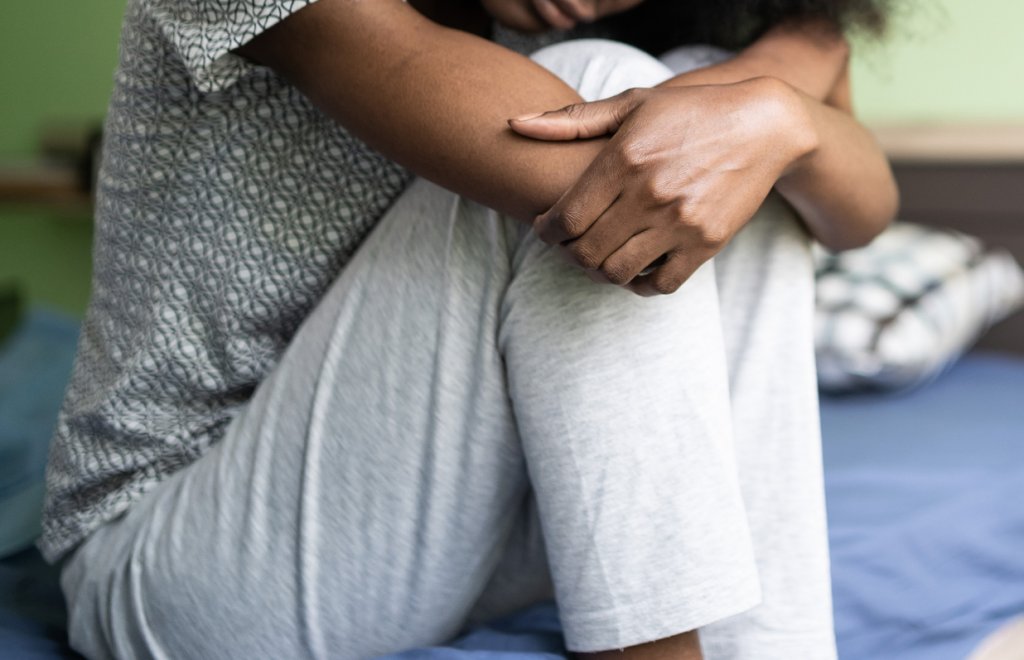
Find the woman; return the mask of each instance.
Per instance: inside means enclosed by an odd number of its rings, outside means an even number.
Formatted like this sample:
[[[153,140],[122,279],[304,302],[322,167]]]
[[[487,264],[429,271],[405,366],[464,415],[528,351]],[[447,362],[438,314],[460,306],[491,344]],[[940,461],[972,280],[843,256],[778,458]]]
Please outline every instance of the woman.
[[[472,33],[472,12],[454,12],[460,24],[397,0],[238,0],[132,0],[128,6],[100,182],[93,295],[51,459],[42,549],[50,560],[62,559],[72,645],[90,657],[366,657],[443,641],[467,623],[548,597],[553,585],[571,651],[628,657],[833,658],[827,560],[810,327],[812,284],[806,230],[835,249],[865,242],[886,225],[896,204],[891,176],[879,149],[846,110],[846,48],[835,22],[861,5],[815,13],[797,4],[777,12],[737,5],[713,20],[735,19],[762,34],[733,59],[685,74],[678,51],[663,63],[625,45],[596,40],[555,44],[527,59]],[[489,10],[513,25],[565,27],[636,3],[545,0],[521,4],[488,1]]]

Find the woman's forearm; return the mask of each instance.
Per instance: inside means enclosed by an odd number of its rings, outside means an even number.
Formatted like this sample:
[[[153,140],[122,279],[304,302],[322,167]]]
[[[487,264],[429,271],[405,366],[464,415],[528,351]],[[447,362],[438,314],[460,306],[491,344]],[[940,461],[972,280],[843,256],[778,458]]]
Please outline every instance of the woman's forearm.
[[[813,134],[816,147],[795,163],[777,183],[776,188],[797,210],[816,239],[830,249],[839,250],[860,246],[872,239],[892,220],[898,210],[898,191],[887,159],[871,133],[848,114],[790,88],[809,129]]]
[[[438,26],[400,0],[320,0],[243,46],[239,52],[282,73],[329,115],[367,143],[418,174],[473,200],[527,221],[551,208],[579,179],[608,143],[606,138],[566,141],[528,140],[506,129],[506,118],[579,102],[576,92],[532,61],[473,35]],[[773,182],[803,215],[813,234],[832,248],[862,243],[891,217],[896,198],[888,167],[873,140],[849,115],[829,110],[791,84],[779,82],[803,117],[817,147]],[[743,66],[772,60],[759,51],[762,46],[784,44],[776,67],[807,46],[782,31],[749,48]],[[815,65],[799,76],[824,88],[826,79],[834,84],[827,67]],[[688,162],[706,156],[689,144],[679,146]],[[705,94],[693,98],[700,105]],[[637,181],[640,189],[651,182]]]
[[[770,77],[780,79],[813,98],[824,101],[834,94],[836,86],[842,82],[849,57],[849,46],[842,33],[829,23],[819,20],[791,20],[774,27],[730,59],[717,64],[681,74],[665,82],[662,86],[728,84],[759,77]]]
[[[559,79],[526,58],[473,35],[443,27],[427,19],[400,0],[318,0],[242,47],[240,53],[279,71],[328,114],[368,144],[425,178],[495,209],[526,220],[548,209],[579,176],[605,144],[605,139],[567,143],[552,143],[525,139],[508,130],[507,119],[543,107],[559,107],[579,101],[579,96]]]

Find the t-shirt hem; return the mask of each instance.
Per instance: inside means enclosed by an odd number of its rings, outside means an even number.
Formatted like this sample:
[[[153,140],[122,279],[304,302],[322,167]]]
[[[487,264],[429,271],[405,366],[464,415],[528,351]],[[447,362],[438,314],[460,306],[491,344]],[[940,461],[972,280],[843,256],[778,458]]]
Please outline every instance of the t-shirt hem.
[[[121,516],[163,480],[163,478],[148,474],[142,474],[128,484],[110,493],[89,507],[88,511],[79,511],[63,516],[44,517],[41,535],[35,544],[46,562],[56,564],[87,540],[97,529]]]
[[[258,19],[243,11],[233,11],[221,22],[204,23],[197,20],[193,22],[177,19],[158,10],[151,14],[166,38],[174,47],[197,90],[203,93],[224,91],[259,66],[232,52],[300,10],[318,1],[316,0],[281,0],[275,4],[270,5],[274,10],[272,14]]]

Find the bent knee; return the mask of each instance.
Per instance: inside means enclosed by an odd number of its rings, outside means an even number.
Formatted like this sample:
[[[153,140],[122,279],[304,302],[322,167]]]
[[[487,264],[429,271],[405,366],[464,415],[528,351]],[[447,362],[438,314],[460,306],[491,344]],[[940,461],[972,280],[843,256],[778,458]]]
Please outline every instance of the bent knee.
[[[656,58],[633,46],[607,39],[580,39],[562,42],[542,48],[531,55],[533,60],[556,75],[573,88],[587,101],[609,97],[634,87],[649,87],[659,84],[673,75],[671,70]]]
[[[659,59],[673,74],[677,75],[716,64],[732,57],[735,54],[719,47],[703,44],[696,44],[676,47],[662,55]]]

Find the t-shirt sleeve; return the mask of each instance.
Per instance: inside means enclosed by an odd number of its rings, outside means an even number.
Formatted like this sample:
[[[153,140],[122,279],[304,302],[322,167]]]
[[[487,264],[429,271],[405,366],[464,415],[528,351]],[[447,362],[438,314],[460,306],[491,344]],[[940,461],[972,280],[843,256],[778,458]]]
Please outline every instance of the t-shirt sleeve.
[[[146,11],[180,57],[198,89],[203,92],[219,91],[228,87],[245,74],[252,65],[243,58],[231,52],[282,20],[317,0],[140,0]]]

